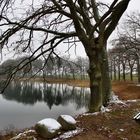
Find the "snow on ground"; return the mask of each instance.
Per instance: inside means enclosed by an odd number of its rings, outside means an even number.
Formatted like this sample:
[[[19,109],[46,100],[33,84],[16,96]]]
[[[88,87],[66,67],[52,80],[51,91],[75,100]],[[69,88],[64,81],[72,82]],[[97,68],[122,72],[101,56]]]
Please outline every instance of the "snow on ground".
[[[134,103],[140,100],[138,99],[134,99],[136,100],[127,100],[124,102],[129,103]]]
[[[110,112],[112,110],[106,107],[102,106],[101,106],[100,110],[102,113],[106,112]]]
[[[68,115],[61,115],[62,118],[67,122],[71,124],[76,124],[76,121],[72,116]]]
[[[125,130],[123,129],[118,129],[122,132]]]
[[[110,103],[121,104],[126,105],[125,102],[124,102],[118,98],[118,96],[114,94],[114,93],[113,91],[111,98],[110,99]]]
[[[97,115],[101,112],[95,112],[93,113],[86,113],[82,114],[82,116],[95,115]]]
[[[11,140],[17,140],[22,137],[25,136],[23,137],[27,136],[23,133],[21,133],[16,136],[10,139]]]
[[[114,94],[114,92],[112,92],[112,97],[111,95],[110,102],[108,103],[118,104],[122,104],[126,106],[128,105],[123,101],[119,99],[117,95]],[[86,113],[82,114],[83,116],[94,115],[98,115],[100,113],[110,112],[112,110],[107,107],[101,106],[103,107],[101,107],[99,112],[90,113]],[[130,99],[129,101],[131,101]]]
[[[57,130],[61,128],[61,126],[55,119],[49,118],[45,118],[47,119],[44,119],[38,122],[37,124],[45,125],[48,129],[49,132],[52,133],[53,133]]]
[[[66,140],[66,139],[74,136],[77,135],[83,131],[84,130],[80,128],[76,128],[78,129],[70,131],[64,133],[58,137],[53,139],[54,140]]]
[[[89,113],[85,113],[81,115],[83,116],[94,115],[92,116],[97,115],[100,113],[110,112],[112,110],[106,107],[103,106],[101,107],[99,112]]]
[[[135,85],[138,86],[140,86],[140,84]]]
[[[30,133],[35,133],[35,130],[28,130],[24,132],[19,134],[16,136],[10,139],[11,140],[17,140],[23,137],[24,137],[28,136],[26,135]],[[37,140],[34,136],[33,140]]]
[[[33,133],[35,133],[35,130],[28,130],[24,132],[24,134]]]

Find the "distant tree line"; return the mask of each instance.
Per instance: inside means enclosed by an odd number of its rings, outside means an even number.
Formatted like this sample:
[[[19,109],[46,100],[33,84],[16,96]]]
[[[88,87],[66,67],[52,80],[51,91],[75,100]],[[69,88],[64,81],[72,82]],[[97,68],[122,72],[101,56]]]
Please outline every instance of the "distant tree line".
[[[14,72],[16,67],[17,67],[19,64],[21,68],[25,62],[26,66],[20,70],[17,70],[16,74],[15,75],[16,78],[27,77],[42,77],[47,78],[45,77],[62,78],[83,79],[87,79],[88,77],[87,71],[88,69],[88,59],[86,58],[78,57],[75,59],[70,59],[66,56],[62,58],[54,56],[51,55],[48,59],[37,59],[31,63],[29,62],[28,64],[29,59],[28,61],[29,56],[24,56],[19,58],[13,59],[9,59],[3,62],[0,66],[0,76],[5,78],[9,75]],[[21,64],[22,61],[22,65]],[[24,60],[24,63],[23,62]]]
[[[122,80],[124,81],[128,80],[128,76],[129,74],[129,78],[132,82],[134,79],[134,75],[136,78],[140,74],[139,71],[139,58],[136,56],[134,51],[132,50],[127,49],[122,46],[118,46],[114,48],[109,50],[108,54],[109,56],[109,64],[110,72],[110,76],[112,80],[120,80],[118,81]]]
[[[114,47],[113,48],[109,50],[108,55],[109,55],[109,59],[110,75],[111,79],[117,80],[121,80],[121,79],[125,81],[127,79],[126,75],[130,74],[130,80],[133,81],[135,75],[137,77],[139,84],[140,82],[140,19],[140,13],[136,12],[134,12],[127,16],[123,25],[123,29],[122,29],[121,33],[119,32],[118,38],[112,41]]]

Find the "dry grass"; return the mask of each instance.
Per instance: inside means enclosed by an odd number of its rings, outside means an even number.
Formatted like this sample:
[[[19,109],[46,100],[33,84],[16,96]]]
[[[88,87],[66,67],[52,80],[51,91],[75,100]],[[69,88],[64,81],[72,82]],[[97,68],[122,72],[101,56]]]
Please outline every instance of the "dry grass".
[[[116,95],[117,94],[118,95],[120,99],[125,100],[140,99],[140,86],[135,86],[138,84],[134,83],[131,82],[132,83],[128,82],[115,82],[112,84],[112,88]]]

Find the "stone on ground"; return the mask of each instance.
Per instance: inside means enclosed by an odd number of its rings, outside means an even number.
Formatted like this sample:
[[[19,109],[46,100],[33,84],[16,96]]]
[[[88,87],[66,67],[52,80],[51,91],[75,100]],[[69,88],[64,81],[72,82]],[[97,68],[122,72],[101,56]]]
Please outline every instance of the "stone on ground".
[[[60,115],[57,120],[62,126],[62,129],[67,131],[68,130],[72,130],[76,129],[76,121],[72,116],[68,115]]]
[[[44,138],[52,138],[56,136],[60,130],[61,128],[61,124],[54,119],[50,118],[45,118],[47,119],[44,119],[40,121],[35,125],[35,129],[38,134],[39,135]]]

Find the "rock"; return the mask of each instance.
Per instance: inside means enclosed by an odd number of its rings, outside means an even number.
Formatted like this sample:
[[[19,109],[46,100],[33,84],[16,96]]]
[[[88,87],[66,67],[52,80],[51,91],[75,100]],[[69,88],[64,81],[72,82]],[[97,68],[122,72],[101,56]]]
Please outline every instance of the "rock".
[[[68,130],[72,130],[76,129],[76,121],[72,116],[68,115],[60,115],[57,120],[62,126],[62,129],[67,131]]]
[[[39,134],[41,137],[46,138],[51,138],[55,137],[58,133],[59,131],[60,133],[61,125],[62,124],[58,124],[60,123],[55,120],[56,119],[47,118],[45,119],[44,119],[40,121],[35,125],[35,129],[38,135]]]

